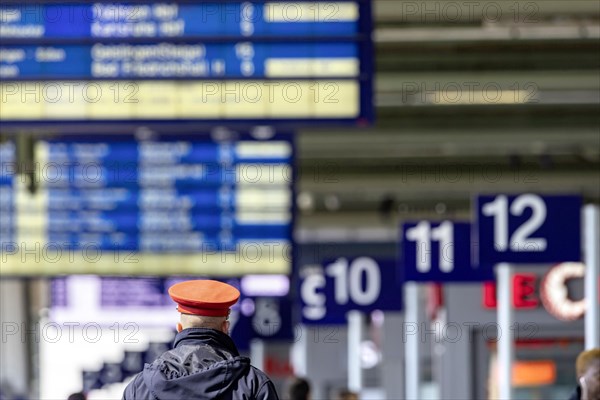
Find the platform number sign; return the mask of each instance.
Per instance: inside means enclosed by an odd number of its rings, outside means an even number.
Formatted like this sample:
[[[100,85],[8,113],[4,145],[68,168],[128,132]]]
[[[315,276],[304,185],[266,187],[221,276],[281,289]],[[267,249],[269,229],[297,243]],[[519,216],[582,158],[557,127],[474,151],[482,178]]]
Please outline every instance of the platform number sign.
[[[550,263],[581,260],[581,198],[577,196],[558,195],[554,196],[542,196],[535,194],[509,195],[500,194],[479,196],[477,200],[477,219],[475,235],[479,242],[478,261],[482,264],[491,264],[503,262],[532,264],[537,263]]]
[[[444,221],[440,222],[424,221],[404,223],[401,230],[402,243],[399,260],[400,277],[402,281],[439,282],[460,282],[483,281],[493,279],[493,275],[487,270],[481,268],[477,265],[472,263],[471,250],[471,223],[461,222]]]
[[[326,269],[326,274],[333,278],[335,287],[334,293],[336,303],[340,305],[346,305],[351,301],[355,304],[363,306],[367,306],[373,304],[377,299],[381,291],[381,274],[379,266],[372,258],[363,257],[355,260],[350,264],[347,259],[342,258],[331,264]]]
[[[453,271],[454,267],[453,230],[453,224],[449,221],[445,221],[433,228],[430,222],[426,221],[422,221],[413,227],[409,227],[406,231],[405,238],[407,242],[414,242],[416,250],[416,258],[415,262],[416,270],[421,273],[431,272],[432,256],[431,252],[432,242],[438,242],[438,263],[440,271],[448,273]]]
[[[351,310],[357,310],[368,312],[376,309],[393,311],[401,309],[402,301],[401,289],[397,282],[394,260],[376,260],[370,257],[359,257],[351,260],[342,257],[330,262],[324,263],[325,267],[317,265],[310,266],[301,274],[300,289],[302,319],[304,323],[313,324],[343,324],[346,320],[346,313]]]
[[[293,340],[294,334],[292,320],[292,301],[287,297],[247,297],[242,295],[240,302],[239,309],[235,314],[230,328],[231,336],[240,351],[249,351],[250,345],[252,339],[260,339],[264,341],[286,341]]]

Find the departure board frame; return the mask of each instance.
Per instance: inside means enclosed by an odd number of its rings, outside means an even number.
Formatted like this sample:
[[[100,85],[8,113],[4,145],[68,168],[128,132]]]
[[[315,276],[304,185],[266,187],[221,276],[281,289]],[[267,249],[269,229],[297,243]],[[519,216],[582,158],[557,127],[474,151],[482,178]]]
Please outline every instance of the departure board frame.
[[[24,196],[29,176],[12,174],[12,207],[2,210],[3,214],[10,213],[11,234],[2,240],[0,255],[2,262],[0,277],[13,277],[58,276],[68,274],[93,274],[105,276],[142,276],[155,277],[194,274],[213,276],[241,276],[247,274],[278,274],[291,275],[294,268],[294,228],[296,220],[296,183],[297,175],[295,134],[289,131],[249,131],[220,128],[209,131],[198,131],[192,134],[160,134],[147,132],[140,134],[91,136],[87,135],[40,135],[37,139],[47,143],[107,144],[128,143],[133,139],[138,143],[171,143],[184,142],[195,145],[206,143],[233,145],[240,142],[253,143],[284,143],[289,146],[290,156],[284,183],[277,187],[289,189],[289,221],[284,228],[287,247],[270,241],[267,252],[263,247],[258,263],[252,252],[255,247],[261,246],[264,239],[240,239],[251,244],[247,250],[239,246],[234,238],[234,246],[227,248],[217,248],[212,244],[202,245],[202,250],[173,248],[169,249],[107,248],[97,242],[88,243],[79,238],[81,246],[72,246],[50,235],[49,228],[36,237],[30,238],[29,231],[18,233],[18,224],[25,220],[30,220],[37,226],[41,222],[28,212],[43,203],[41,226],[48,227],[51,213],[64,214],[67,208],[55,210],[48,188],[38,187],[35,194]],[[93,189],[105,196],[107,188],[116,188],[120,190],[127,186],[130,196],[138,196],[138,177],[131,175],[128,166],[133,163],[140,164],[139,160],[124,161],[125,169],[118,175],[126,179],[111,186],[95,185],[84,187],[70,184],[57,188],[66,192]],[[44,162],[35,162],[33,168],[41,175],[34,179],[56,182],[56,167],[61,164],[69,166],[79,164],[71,159],[58,160],[49,158],[46,153],[45,162],[54,166],[45,170]],[[1,165],[3,173],[16,171],[18,161],[9,157],[8,161],[3,158]],[[81,166],[90,165],[89,171],[97,170],[98,160],[82,159]],[[182,198],[186,197],[185,189],[173,183],[171,189]],[[233,202],[240,186],[228,183]],[[75,179],[76,172],[62,170],[70,183]],[[225,183],[207,183],[217,193]],[[90,212],[85,206],[76,207],[76,211]],[[210,188],[193,186],[194,190],[210,191]],[[228,211],[235,218],[236,205]],[[74,230],[73,235],[91,234]],[[211,168],[207,161],[207,175],[211,174]],[[246,163],[261,163],[250,158]],[[137,211],[138,221],[142,212],[141,208]],[[54,204],[64,200],[54,198]],[[217,205],[216,212],[222,213],[221,209]],[[6,185],[8,180],[4,179],[1,184]],[[157,210],[151,209],[150,213],[155,214]],[[273,262],[267,266],[263,262]],[[140,207],[139,199],[136,208]],[[228,174],[234,173],[232,168]]]
[[[257,7],[273,4],[333,4],[352,5],[357,8],[356,32],[352,34],[334,35],[304,35],[278,36],[260,35],[245,37],[231,35],[189,36],[170,39],[162,37],[121,38],[65,37],[22,38],[3,35],[0,45],[7,55],[4,59],[11,59],[11,53],[5,49],[22,50],[20,59],[26,68],[38,68],[22,58],[35,50],[37,59],[60,57],[51,51],[39,51],[54,46],[63,46],[63,57],[68,60],[69,46],[79,47],[72,54],[83,54],[80,46],[105,45],[128,45],[132,50],[138,45],[188,45],[217,46],[215,51],[231,52],[229,45],[250,43],[257,52],[276,52],[272,47],[279,44],[282,57],[289,57],[285,46],[298,46],[299,51],[318,52],[320,46],[352,45],[358,67],[354,76],[349,65],[331,67],[326,61],[314,59],[308,61],[297,75],[286,75],[286,62],[278,63],[272,59],[257,59],[272,66],[271,76],[200,76],[192,79],[188,76],[149,77],[131,76],[102,77],[85,75],[71,75],[63,70],[74,67],[75,62],[61,70],[60,65],[55,66],[55,75],[10,76],[10,70],[3,76],[2,101],[5,111],[0,116],[5,132],[15,132],[24,128],[42,129],[60,126],[75,131],[91,124],[110,127],[150,126],[157,129],[174,124],[197,128],[211,127],[217,124],[240,128],[258,125],[271,125],[286,129],[307,126],[369,126],[375,119],[373,92],[374,58],[372,35],[372,5],[370,0],[337,0],[333,2],[305,2],[253,0],[247,2],[227,0],[220,3],[234,5],[251,4]],[[69,6],[82,5],[82,1],[38,0],[25,6],[30,8],[62,5]],[[209,5],[216,1],[177,0],[166,4],[187,5]],[[98,93],[98,88],[105,90],[99,101],[92,102],[86,93]],[[46,104],[39,111],[36,104],[24,104],[39,96]],[[1,9],[15,7],[21,3],[10,0],[2,3]],[[149,5],[148,1],[133,0],[122,3],[137,6]],[[212,96],[219,109],[207,107],[207,96]],[[253,103],[253,96],[246,96],[245,92],[260,93],[260,101]],[[232,101],[228,90],[243,93]],[[57,90],[61,90],[62,96],[49,104]],[[342,71],[340,76],[331,75],[327,68]],[[11,96],[21,96],[15,105],[9,101]],[[125,103],[129,94],[136,103],[129,105]],[[106,0],[101,0],[90,4],[115,4]],[[302,93],[293,98],[286,95],[283,89],[288,93]],[[28,97],[24,95],[28,90],[39,94]],[[65,93],[73,90],[74,96],[67,99]],[[161,102],[167,103],[167,107],[160,107]],[[201,99],[196,95],[203,89]],[[260,50],[260,45],[264,45],[267,50]],[[324,47],[319,51],[327,52],[328,48]]]

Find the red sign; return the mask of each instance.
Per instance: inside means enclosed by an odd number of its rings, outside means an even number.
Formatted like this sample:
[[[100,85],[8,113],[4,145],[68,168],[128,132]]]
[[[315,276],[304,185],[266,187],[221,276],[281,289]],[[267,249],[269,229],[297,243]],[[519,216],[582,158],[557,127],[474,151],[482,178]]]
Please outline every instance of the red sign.
[[[557,318],[563,320],[574,320],[582,317],[585,312],[585,300],[574,300],[569,297],[566,282],[572,279],[583,279],[585,272],[585,266],[580,263],[562,263],[550,269],[546,275],[541,279],[534,273],[518,273],[513,276],[513,307],[520,310],[535,309],[542,303],[545,309]],[[483,306],[488,309],[493,309],[497,306],[495,282],[486,282],[483,286]]]
[[[288,361],[280,359],[270,356],[265,356],[265,368],[264,372],[270,376],[274,376],[289,377],[293,376],[293,369],[291,365]]]
[[[513,306],[517,309],[533,309],[537,308],[540,302],[536,294],[536,290],[538,277],[534,274],[529,273],[525,274],[515,274],[513,277]],[[485,308],[494,309],[497,305],[497,299],[496,286],[495,282],[486,282],[484,285],[484,292],[483,303]]]

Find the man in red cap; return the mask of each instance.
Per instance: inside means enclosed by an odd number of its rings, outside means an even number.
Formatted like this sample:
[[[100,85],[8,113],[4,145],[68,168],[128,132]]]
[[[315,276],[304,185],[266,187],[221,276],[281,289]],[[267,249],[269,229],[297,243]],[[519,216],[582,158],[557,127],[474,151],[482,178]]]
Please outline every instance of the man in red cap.
[[[178,305],[178,310],[181,314],[173,349],[164,353],[151,364],[146,364],[144,370],[136,376],[126,388],[123,395],[124,400],[146,399],[150,400],[239,399],[278,400],[278,396],[272,382],[264,373],[251,365],[248,358],[240,356],[235,344],[229,336],[229,323],[228,319],[230,307],[238,301],[240,294],[238,290],[232,286],[221,282],[209,280],[193,280],[175,284],[169,290],[169,295]]]

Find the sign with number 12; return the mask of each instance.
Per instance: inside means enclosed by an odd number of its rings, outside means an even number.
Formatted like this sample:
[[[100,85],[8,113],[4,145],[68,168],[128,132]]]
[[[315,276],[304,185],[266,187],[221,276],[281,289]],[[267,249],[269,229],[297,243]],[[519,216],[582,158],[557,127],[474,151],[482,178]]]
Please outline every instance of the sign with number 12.
[[[535,194],[510,195],[498,194],[477,197],[477,219],[475,237],[479,239],[479,264],[492,264],[504,262],[529,264],[542,263],[551,263],[581,260],[581,198],[577,196],[558,195],[554,196],[542,196]]]

